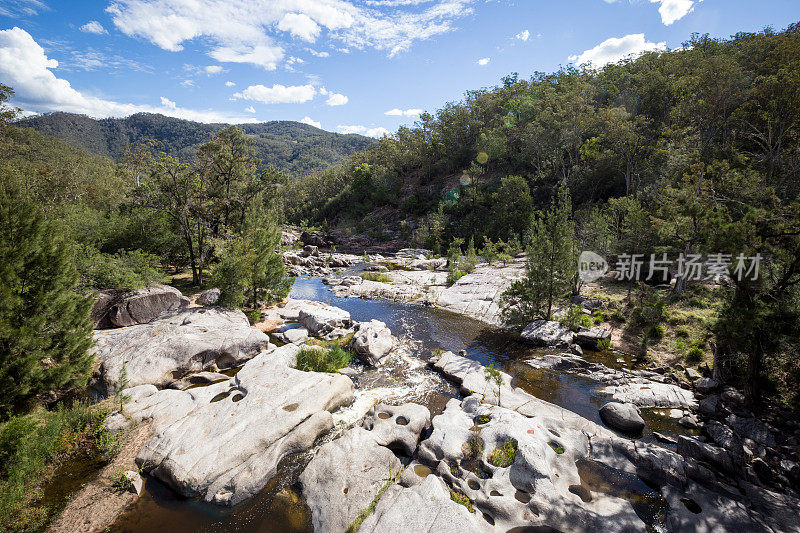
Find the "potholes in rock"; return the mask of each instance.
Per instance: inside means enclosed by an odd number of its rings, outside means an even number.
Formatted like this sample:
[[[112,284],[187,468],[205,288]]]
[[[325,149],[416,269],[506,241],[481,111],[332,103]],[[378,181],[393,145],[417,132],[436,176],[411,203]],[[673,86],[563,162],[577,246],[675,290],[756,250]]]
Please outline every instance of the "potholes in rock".
[[[234,395],[232,399],[233,402],[237,402],[241,401],[244,397],[245,396],[241,393],[238,393]]]
[[[426,478],[427,477],[431,474],[431,470],[427,466],[421,465],[415,465],[414,470],[415,474],[420,477],[422,478]]]
[[[496,490],[492,490],[490,493],[490,496],[503,496],[503,494]]]
[[[556,453],[560,455],[564,453],[565,451],[564,447],[562,445],[555,441],[549,441],[548,444]]]
[[[392,416],[388,413],[384,412],[379,412],[378,415],[379,419],[385,420],[390,418]]]
[[[282,409],[288,412],[292,412],[296,410],[299,406],[299,403],[292,403],[286,405],[282,407]]]
[[[580,497],[583,502],[586,503],[591,502],[592,500],[591,492],[587,489],[581,485],[571,485],[568,489],[571,493],[575,494]]]
[[[516,500],[524,504],[528,504],[531,500],[531,494],[527,492],[519,490],[516,490],[515,494],[514,496]]]
[[[215,403],[225,399],[231,394],[231,391],[227,391],[218,394],[211,399],[211,403]]]
[[[395,423],[402,426],[408,425],[409,422],[408,419],[402,416],[398,416],[395,420]]]
[[[550,526],[521,526],[510,529],[507,533],[562,533],[561,531]]]
[[[484,512],[483,514],[482,512],[483,517],[486,521],[488,523],[493,526],[495,525],[495,522],[492,516]]]
[[[476,481],[474,479],[470,479],[467,483],[470,489],[475,490],[479,490],[480,488],[480,484]]]
[[[480,415],[475,417],[474,418],[474,423],[476,426],[480,426],[488,424],[491,420],[491,416],[489,415]]]
[[[344,487],[343,490],[343,494],[347,494],[349,489],[347,488],[349,487]]]
[[[685,498],[680,498],[680,500],[688,510],[694,514],[700,514],[703,510],[697,502],[690,498],[687,498],[683,497]]]

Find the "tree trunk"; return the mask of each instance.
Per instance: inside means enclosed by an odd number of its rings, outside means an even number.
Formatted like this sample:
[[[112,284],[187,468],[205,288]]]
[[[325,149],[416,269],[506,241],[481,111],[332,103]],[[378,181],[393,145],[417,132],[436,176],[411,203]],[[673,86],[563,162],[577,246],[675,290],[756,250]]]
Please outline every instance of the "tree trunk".
[[[686,290],[687,282],[686,271],[685,273],[676,275],[676,282],[673,290],[673,294],[682,294]],[[688,242],[687,242],[684,249],[684,257],[688,257],[690,253],[690,246]]]
[[[761,332],[757,330],[754,333],[753,346],[748,356],[747,374],[747,378],[745,386],[745,395],[750,406],[755,409],[760,405],[761,400],[760,379],[763,356],[763,351],[761,339]]]

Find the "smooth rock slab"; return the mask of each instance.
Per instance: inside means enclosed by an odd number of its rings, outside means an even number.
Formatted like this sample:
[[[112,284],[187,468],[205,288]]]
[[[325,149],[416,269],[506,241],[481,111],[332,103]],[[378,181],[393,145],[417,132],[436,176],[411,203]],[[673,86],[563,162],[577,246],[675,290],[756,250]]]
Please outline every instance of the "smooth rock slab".
[[[639,410],[635,405],[627,403],[609,402],[602,406],[599,411],[601,419],[608,425],[623,432],[631,434],[640,435],[646,425],[640,414]]]
[[[249,360],[235,377],[226,382],[187,391],[164,390],[149,394],[144,390],[125,407],[125,412],[136,421],[153,421],[153,434],[138,454],[136,461],[183,496],[196,497],[222,505],[235,505],[259,492],[274,475],[281,459],[288,454],[307,450],[318,437],[334,425],[330,411],[352,402],[354,389],[351,379],[339,374],[304,372],[285,366],[300,349],[294,345],[287,345]]]
[[[644,379],[617,386],[611,386],[604,388],[602,392],[606,392],[612,395],[613,399],[622,403],[631,403],[641,408],[672,408],[695,409],[699,406],[693,393],[678,386]]]
[[[179,290],[173,287],[164,285],[156,285],[151,287],[126,291],[114,290],[105,290],[100,292],[91,313],[96,329],[104,329],[129,326],[147,323],[158,317],[185,307],[189,306],[189,299],[183,296]]]
[[[528,325],[522,332],[520,336],[522,340],[535,346],[546,347],[566,347],[573,343],[574,336],[573,332],[556,321],[536,320]]]
[[[95,332],[95,346],[93,350],[101,364],[96,375],[94,385],[102,394],[110,394],[116,390],[120,372],[124,363],[127,373],[129,387],[144,384],[164,386],[189,373],[202,371],[214,364],[219,368],[230,368],[250,359],[268,346],[269,336],[251,327],[247,318],[240,310],[208,309],[195,308],[186,310],[143,324],[120,329]]]
[[[358,329],[353,338],[353,346],[358,356],[367,363],[373,366],[379,366],[384,358],[395,348],[395,341],[390,330],[385,323],[377,320],[370,320],[372,321],[359,324]]]

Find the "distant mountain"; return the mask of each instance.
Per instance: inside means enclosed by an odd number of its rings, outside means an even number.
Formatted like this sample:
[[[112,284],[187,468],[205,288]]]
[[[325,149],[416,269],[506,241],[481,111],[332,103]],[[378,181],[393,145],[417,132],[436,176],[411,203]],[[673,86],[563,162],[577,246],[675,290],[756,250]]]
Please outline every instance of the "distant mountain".
[[[96,154],[119,160],[125,147],[132,143],[148,138],[160,141],[164,150],[170,154],[187,157],[193,154],[199,145],[209,140],[215,132],[227,125],[223,124],[206,124],[168,117],[158,114],[139,113],[123,119],[93,119],[85,115],[58,112],[26,118],[16,124],[21,127],[29,127],[62,140],[75,147],[84,148]],[[273,121],[259,124],[243,124],[238,126],[255,140],[256,154],[262,161],[262,165],[277,167],[292,175],[301,176],[313,170],[327,167],[349,155],[374,145],[378,141],[359,135],[345,135],[328,132],[302,123],[289,121]]]

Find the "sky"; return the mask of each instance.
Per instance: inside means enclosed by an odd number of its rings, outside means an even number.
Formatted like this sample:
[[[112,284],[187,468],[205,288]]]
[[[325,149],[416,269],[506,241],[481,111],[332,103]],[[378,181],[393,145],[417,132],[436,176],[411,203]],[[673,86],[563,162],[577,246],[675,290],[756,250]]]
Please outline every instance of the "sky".
[[[525,79],[536,72],[551,72],[569,64],[602,65],[642,51],[676,49],[695,32],[724,38],[741,31],[779,30],[800,19],[798,0],[363,0],[0,0],[0,83],[16,90],[12,103],[28,114],[63,111],[86,114],[96,118],[122,117],[143,111],[203,122],[239,123],[294,119],[330,131],[381,137],[415,121],[423,111],[433,112],[447,102],[461,100],[465,91],[498,85],[502,77],[515,72]]]

